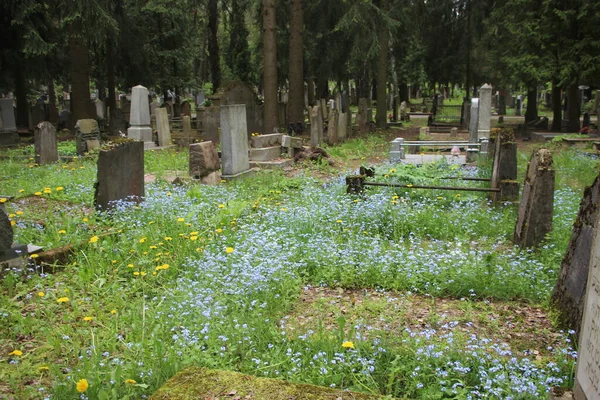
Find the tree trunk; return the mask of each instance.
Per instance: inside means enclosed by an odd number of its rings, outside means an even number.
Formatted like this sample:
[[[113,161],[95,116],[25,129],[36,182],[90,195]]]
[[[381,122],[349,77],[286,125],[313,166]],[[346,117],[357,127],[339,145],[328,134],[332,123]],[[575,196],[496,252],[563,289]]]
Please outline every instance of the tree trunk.
[[[211,76],[213,87],[213,93],[216,93],[221,84],[221,76],[218,37],[218,0],[209,0],[208,5],[208,37],[209,35],[208,43],[209,57]]]
[[[536,120],[538,116],[537,109],[537,87],[533,84],[528,87],[527,97],[528,101],[525,117],[525,122],[530,122]]]
[[[325,99],[329,97],[329,93],[328,80],[326,76],[324,75],[320,75],[317,79],[317,100],[321,99]]]
[[[561,132],[562,128],[562,110],[561,103],[562,97],[561,88],[557,86],[558,81],[556,78],[552,80],[552,101],[553,119],[551,127],[551,131],[557,132]]]
[[[264,129],[267,134],[272,133],[274,129],[278,126],[278,88],[277,65],[277,47],[276,24],[276,0],[263,0],[263,40],[264,62],[264,69],[263,73],[264,79]]]
[[[576,85],[572,85],[568,87],[567,96],[567,105],[568,107],[567,112],[568,120],[567,131],[570,133],[578,133],[580,129],[580,120],[579,122],[580,115],[579,94],[579,90]]]
[[[71,35],[69,38],[69,48],[71,67],[71,98],[72,120],[75,121],[83,119],[93,119],[95,113],[92,112],[92,105],[90,99],[90,82],[89,78],[90,72],[88,48],[86,43],[81,39]]]
[[[51,77],[48,81],[48,93],[49,97],[48,112],[48,121],[54,125],[58,125],[59,121],[59,117],[58,110],[56,103],[56,95],[54,81]]]
[[[27,94],[26,79],[20,57],[17,56],[15,72],[15,92],[17,109],[16,120],[16,124],[18,128],[29,128],[29,105],[27,99]]]
[[[389,51],[389,29],[386,23],[380,23],[378,35],[379,47],[379,60],[377,80],[377,109],[376,124],[378,128],[387,128],[387,101],[386,97]],[[384,12],[388,12],[389,0],[381,0],[380,7]]]
[[[115,81],[114,60],[114,55],[111,42],[107,47],[107,89],[108,95],[106,103],[106,107],[110,107],[110,110],[115,110],[117,106],[116,101]]]
[[[289,91],[288,114],[289,122],[295,123],[304,121],[304,84],[303,61],[303,0],[291,0],[290,36],[289,43]]]

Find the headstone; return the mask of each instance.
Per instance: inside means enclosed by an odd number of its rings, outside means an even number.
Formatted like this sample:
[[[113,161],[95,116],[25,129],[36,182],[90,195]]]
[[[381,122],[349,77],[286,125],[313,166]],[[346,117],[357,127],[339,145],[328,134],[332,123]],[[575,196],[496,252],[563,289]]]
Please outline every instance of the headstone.
[[[318,105],[313,107],[311,113],[311,146],[317,147],[321,146],[323,139],[323,125],[322,106]]]
[[[187,115],[183,117],[182,122],[182,134],[183,132],[184,137],[188,138],[192,136],[191,117]]]
[[[596,225],[592,246],[586,289],[586,294],[584,304],[583,319],[579,336],[579,341],[577,363],[577,367],[573,392],[575,400],[595,400],[600,399],[600,234]]]
[[[596,90],[594,104],[592,113],[598,116],[599,115],[600,107],[600,90]]]
[[[36,127],[34,134],[35,160],[38,165],[42,165],[52,163],[58,161],[58,154],[56,138],[56,128],[49,122],[41,122]]]
[[[281,144],[288,156],[292,158],[299,152],[303,150],[303,143],[301,138],[294,137],[286,135],[282,136]]]
[[[9,146],[18,145],[20,142],[20,138],[17,132],[14,107],[13,107],[13,98],[4,98],[0,100],[0,146]]]
[[[456,138],[458,135],[458,128],[454,127],[455,128],[451,128],[450,133],[450,137],[452,138]]]
[[[160,107],[160,105],[157,101],[153,101],[150,105],[150,112],[151,116],[156,114],[155,113],[156,109]]]
[[[470,113],[469,136],[469,143],[477,143],[479,138],[478,136],[479,118],[479,98],[472,98],[471,101]]]
[[[226,106],[221,106],[221,116],[220,120],[221,132],[220,131],[222,162],[223,166],[222,171],[224,179],[233,178],[245,173],[249,170],[248,139],[247,130],[246,109],[246,105],[228,105]]]
[[[328,118],[328,113],[327,100],[325,99],[320,99],[321,113],[323,120],[327,120]]]
[[[330,111],[330,115],[328,123],[327,134],[327,140],[329,145],[335,145],[338,141],[338,134],[337,129],[338,131],[339,117],[338,110],[332,108]]]
[[[86,119],[82,120],[78,120],[75,126],[76,150],[78,155],[83,155],[91,150],[88,146],[88,141],[96,141],[100,142],[100,132],[97,121],[93,119]]]
[[[402,161],[400,160],[405,159],[404,139],[403,138],[396,138],[391,142],[390,157],[390,162],[393,163],[397,163]]]
[[[351,112],[350,110],[345,111],[347,112],[339,111],[339,114],[337,118],[338,122],[337,131],[337,136],[339,141],[344,141],[348,136],[348,118]]]
[[[162,147],[163,146],[169,146],[171,143],[171,133],[170,129],[168,116],[166,108],[157,108],[155,111],[156,121],[158,136],[158,145]]]
[[[515,107],[515,115],[517,116],[521,116],[522,114],[522,107],[523,99],[522,95],[518,95],[516,100]]]
[[[189,173],[192,178],[197,179],[201,179],[220,169],[221,165],[215,145],[211,140],[199,143],[191,144],[189,147]]]
[[[105,108],[105,104],[103,100],[97,99],[96,99],[95,103],[95,107],[97,118],[102,119],[103,119],[106,117]]]
[[[143,201],[144,195],[144,144],[140,141],[127,141],[112,147],[100,150],[98,160],[97,181],[95,185],[95,206],[97,210],[105,211],[114,208],[117,202],[123,200],[123,201],[139,203]]]
[[[562,261],[558,279],[552,295],[552,302],[559,312],[561,321],[566,327],[575,330],[576,334],[580,335],[583,313],[586,287],[588,276],[592,245],[594,234],[598,229],[598,222],[600,206],[600,176],[595,179],[592,186],[586,188],[579,209],[578,215],[573,228],[567,251]]]
[[[406,101],[402,101],[400,104],[400,120],[403,121],[408,121],[407,106],[407,105]]]
[[[513,242],[523,248],[534,247],[538,245],[544,240],[546,235],[552,230],[552,221],[553,215],[555,172],[552,168],[552,156],[549,150],[545,149],[539,149],[534,151],[528,166],[523,189],[522,199],[519,207],[516,227]]]
[[[125,117],[120,108],[116,108],[112,111],[109,106],[107,113],[109,117],[109,124],[108,126],[109,134],[113,136],[125,136],[127,132],[127,122]]]
[[[132,88],[132,95],[130,119],[130,127],[127,131],[127,136],[132,139],[144,142],[144,146],[148,148],[156,146],[152,139],[152,130],[150,126],[150,112],[148,98],[148,89],[140,85]]]
[[[182,116],[191,116],[191,106],[190,102],[186,101],[181,105],[181,112]]]
[[[479,111],[478,134],[478,140],[482,138],[489,138],[490,131],[491,125],[491,112],[492,90],[492,86],[488,84],[484,84],[479,91]]]
[[[198,107],[202,106],[205,100],[205,96],[204,92],[199,92],[196,96],[196,107]]]

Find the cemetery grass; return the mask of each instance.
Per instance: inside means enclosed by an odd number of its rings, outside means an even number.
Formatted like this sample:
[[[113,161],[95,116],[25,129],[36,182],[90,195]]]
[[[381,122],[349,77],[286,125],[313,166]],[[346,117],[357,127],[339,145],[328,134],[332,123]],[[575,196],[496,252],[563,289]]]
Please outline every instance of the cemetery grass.
[[[574,156],[554,157],[560,177],[555,197],[554,230],[539,250],[518,249],[509,244],[516,215],[510,205],[490,206],[484,195],[456,192],[376,189],[361,197],[346,196],[343,175],[325,180],[314,179],[307,167],[290,179],[277,172],[260,173],[251,178],[215,187],[173,186],[160,179],[169,171],[187,169],[187,155],[176,152],[146,153],[146,170],[159,178],[146,187],[146,201],[139,205],[121,203],[111,215],[93,212],[94,159],[81,159],[38,168],[23,160],[0,160],[0,193],[17,197],[6,208],[15,224],[16,240],[52,247],[76,243],[76,252],[51,273],[31,259],[24,274],[10,273],[2,278],[0,304],[0,397],[69,399],[79,397],[86,381],[83,399],[146,398],[183,367],[195,365],[403,398],[542,398],[551,386],[571,387],[575,352],[571,335],[553,326],[547,304],[570,234],[584,185],[598,165],[590,159],[573,160]],[[457,184],[440,178],[449,175],[489,176],[489,169],[460,169],[439,163],[428,167],[392,166],[377,161],[377,180],[409,184],[432,183]],[[365,137],[328,150],[340,165],[385,159],[386,140]]]

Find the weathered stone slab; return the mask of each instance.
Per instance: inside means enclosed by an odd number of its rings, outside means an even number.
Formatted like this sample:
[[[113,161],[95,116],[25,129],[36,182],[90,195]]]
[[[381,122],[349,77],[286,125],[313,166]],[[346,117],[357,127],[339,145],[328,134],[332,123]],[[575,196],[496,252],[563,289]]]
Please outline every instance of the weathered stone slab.
[[[145,194],[144,187],[144,144],[140,141],[127,141],[114,147],[101,150],[98,159],[98,165],[97,180],[95,190],[95,205],[97,210],[105,211],[113,208],[118,200],[124,200],[137,203],[142,202]]]
[[[251,139],[251,148],[261,148],[277,146],[281,146],[282,140],[282,134],[277,133],[275,134],[269,134],[257,136],[253,136]]]
[[[328,144],[333,145],[338,142],[338,131],[339,117],[338,110],[332,109],[329,114],[329,118],[327,132],[327,140]]]
[[[221,181],[222,177],[220,171],[214,171],[205,176],[201,177],[201,183],[207,185],[218,185]]]
[[[209,141],[193,144],[188,147],[190,152],[189,159],[189,175],[197,179],[206,176],[215,171],[219,170],[221,166],[217,150],[213,142]]]
[[[220,123],[221,127],[220,137],[221,137],[222,172],[224,179],[231,177],[236,176],[249,170],[248,141],[246,113],[246,109],[244,105],[228,105],[220,107],[221,113]]]
[[[552,295],[552,302],[560,314],[560,321],[566,328],[575,330],[579,334],[581,326],[587,281],[594,233],[597,229],[600,206],[600,175],[594,182],[592,186],[586,188],[580,206],[578,215],[573,227],[571,238],[565,255],[562,261],[558,279]]]
[[[100,141],[100,132],[97,121],[93,119],[85,119],[81,120],[78,120],[75,126],[76,146],[77,154],[82,155],[90,150],[87,146],[87,141],[94,140]]]
[[[372,395],[305,384],[298,384],[270,378],[261,378],[230,371],[221,371],[195,367],[191,367],[180,372],[151,396],[149,400],[192,400],[213,398],[215,393],[235,393],[224,397],[243,399],[288,400],[369,400],[383,399],[384,396]]]
[[[551,153],[546,149],[537,149],[533,154],[528,166],[527,173],[524,185],[522,198],[518,213],[518,217],[513,240],[515,244],[525,248],[539,245],[544,238],[552,229],[554,185],[555,181],[555,172],[552,168],[553,161]]]
[[[12,98],[2,98],[0,101],[0,117],[1,121],[0,132],[13,132],[17,130],[15,114],[15,110],[13,105],[14,101]]]
[[[58,161],[58,154],[56,136],[56,128],[49,122],[41,122],[36,127],[34,133],[35,162],[39,165],[43,165],[56,162]]]
[[[600,233],[596,225],[590,259],[581,331],[579,337],[578,356],[574,392],[574,396],[575,400],[593,400],[600,399]]]
[[[155,111],[157,129],[158,137],[158,146],[167,146],[171,144],[171,133],[170,129],[168,116],[166,108],[157,108]]]
[[[282,135],[282,147],[288,148],[301,149],[303,148],[303,143],[301,138],[294,137],[286,135]]]
[[[273,160],[280,157],[282,153],[282,149],[281,146],[274,146],[270,147],[256,148],[251,148],[249,153],[249,157],[250,161],[268,161]]]
[[[479,99],[478,122],[478,129],[477,127],[478,135],[478,139],[485,137],[489,137],[491,125],[491,117],[492,95],[492,86],[488,84],[484,84],[479,91]]]
[[[323,123],[322,106],[314,106],[311,111],[311,145],[315,147],[319,147],[323,141]]]

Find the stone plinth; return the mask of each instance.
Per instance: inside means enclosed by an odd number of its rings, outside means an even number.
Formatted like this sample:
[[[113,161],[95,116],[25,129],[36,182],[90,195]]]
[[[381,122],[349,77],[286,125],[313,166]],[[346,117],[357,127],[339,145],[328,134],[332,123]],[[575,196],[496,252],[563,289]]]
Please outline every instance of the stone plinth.
[[[220,133],[222,162],[223,167],[222,170],[223,178],[226,179],[238,176],[249,170],[248,142],[246,112],[245,105],[229,105],[220,107],[221,111],[220,123],[221,129]]]
[[[524,248],[537,246],[543,241],[545,237],[552,229],[554,185],[555,181],[555,172],[552,168],[553,159],[550,151],[543,149],[539,149],[534,152],[528,166],[527,173],[523,189],[523,193],[518,213],[518,217],[513,240],[515,244]]]
[[[56,128],[49,122],[40,122],[37,126],[34,132],[35,161],[38,165],[42,165],[57,162],[59,157],[58,154],[56,136]]]
[[[282,134],[277,133],[275,134],[269,134],[265,135],[255,136],[251,138],[251,147],[256,148],[260,148],[277,146],[281,146],[282,140]]]
[[[166,108],[157,108],[155,111],[156,123],[157,127],[158,139],[158,146],[167,146],[171,144],[171,134],[168,117],[167,110]]]
[[[111,209],[115,206],[115,202],[122,200],[139,203],[143,201],[144,195],[144,144],[139,141],[129,141],[110,148],[101,150],[98,159],[98,168],[95,195],[95,205],[97,210],[104,211]]]

